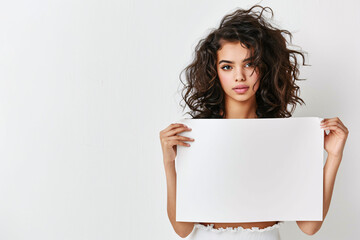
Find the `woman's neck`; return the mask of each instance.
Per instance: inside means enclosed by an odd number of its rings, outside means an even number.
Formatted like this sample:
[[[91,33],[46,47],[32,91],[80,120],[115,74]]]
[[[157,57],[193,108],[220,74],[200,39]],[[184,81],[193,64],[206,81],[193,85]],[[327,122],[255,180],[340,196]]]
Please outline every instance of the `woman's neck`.
[[[227,119],[249,119],[258,118],[258,115],[257,117],[256,113],[243,114],[237,113],[232,114],[234,115],[228,113],[226,114],[225,114],[224,118]]]
[[[225,114],[224,118],[227,119],[240,119],[257,118],[256,111],[257,106],[255,97],[245,102],[241,102],[232,100],[225,101]]]

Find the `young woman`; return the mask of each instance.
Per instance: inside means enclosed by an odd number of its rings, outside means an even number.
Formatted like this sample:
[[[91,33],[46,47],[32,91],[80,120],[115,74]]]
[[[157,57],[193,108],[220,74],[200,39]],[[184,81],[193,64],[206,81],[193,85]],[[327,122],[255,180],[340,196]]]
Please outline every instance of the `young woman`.
[[[247,10],[239,9],[227,15],[222,19],[218,28],[211,31],[209,35],[200,41],[196,48],[194,61],[185,68],[187,82],[184,86],[182,97],[191,111],[187,112],[194,118],[223,118],[227,119],[254,118],[274,118],[291,117],[297,103],[302,104],[303,100],[297,96],[299,88],[294,81],[298,79],[299,71],[296,54],[302,57],[304,66],[304,56],[302,52],[288,49],[285,34],[290,36],[290,44],[292,36],[290,32],[273,27],[262,15],[264,10],[272,8],[256,5]],[[183,238],[193,232],[191,239],[281,239],[278,230],[283,221],[238,223],[210,223],[176,222],[176,180],[175,161],[177,145],[190,147],[190,143],[195,140],[178,134],[182,132],[192,130],[182,124],[173,123],[160,132],[160,137],[167,182],[167,210],[169,219],[176,233]],[[337,171],[341,161],[345,144],[349,131],[338,117],[323,120],[321,126],[324,130],[329,130],[328,134],[324,133],[324,147],[328,154],[327,160],[324,167],[323,220],[328,212]],[[313,235],[320,229],[323,221],[296,221],[299,228],[308,235]],[[287,110],[288,104],[292,106],[291,111]],[[254,11],[258,7],[262,11]]]

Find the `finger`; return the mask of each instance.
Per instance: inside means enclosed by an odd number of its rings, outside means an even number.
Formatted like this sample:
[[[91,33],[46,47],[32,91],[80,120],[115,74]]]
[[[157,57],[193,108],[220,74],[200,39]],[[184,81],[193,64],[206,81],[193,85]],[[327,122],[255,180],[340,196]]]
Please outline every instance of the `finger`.
[[[340,119],[340,118],[337,117],[338,121],[339,121],[341,125],[341,127],[342,125],[345,130],[345,132],[349,133],[348,132],[348,129],[347,128],[344,124]]]
[[[328,122],[322,125],[322,128],[326,128],[328,126],[337,126],[342,129],[345,133],[348,131],[345,126],[342,125],[339,121],[335,120],[336,121]]]
[[[173,123],[171,124],[166,128],[159,133],[165,134],[170,131],[177,128],[182,127],[186,127],[186,125],[178,123]]]
[[[322,121],[320,125],[321,127],[322,128],[323,128],[329,125],[330,124],[340,124],[342,128],[345,132],[347,132],[347,128],[340,122],[342,121],[339,121],[339,119],[335,117],[336,118],[327,119],[323,119],[326,121]]]
[[[345,127],[345,126],[342,121],[341,121],[339,117],[335,117],[336,120],[340,122],[341,125]]]
[[[177,140],[171,140],[167,143],[170,143],[168,144],[172,146],[176,145],[187,146],[191,146],[189,145],[191,144],[187,143]]]
[[[344,126],[343,126],[337,121],[331,121],[333,122],[328,122],[324,124],[323,124],[322,128],[326,128],[330,126],[336,126],[343,130],[344,132],[346,131]]]
[[[191,131],[191,129],[187,127],[180,127],[173,129],[164,134],[164,137],[167,137],[172,136],[185,131]]]
[[[334,118],[325,118],[320,122],[323,123],[327,123],[332,122],[336,119]]]
[[[194,139],[192,138],[179,135],[174,135],[176,136],[171,136],[166,139],[173,140],[189,141],[194,141]]]
[[[332,131],[331,130],[335,132],[337,134],[341,135],[345,135],[346,133],[346,131],[341,127],[340,126],[342,125],[338,124],[333,124],[331,125],[327,125],[324,129],[324,130],[328,130]]]
[[[342,121],[341,122],[340,118],[336,117],[329,119],[324,119],[322,122],[322,123],[326,122],[324,123],[329,122],[338,122],[345,128],[346,128]]]

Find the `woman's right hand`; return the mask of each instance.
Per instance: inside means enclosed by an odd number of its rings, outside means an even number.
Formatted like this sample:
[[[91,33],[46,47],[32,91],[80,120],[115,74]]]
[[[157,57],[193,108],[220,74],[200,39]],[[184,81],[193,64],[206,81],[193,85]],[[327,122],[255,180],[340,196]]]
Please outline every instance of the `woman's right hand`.
[[[163,155],[164,160],[164,164],[167,163],[174,162],[177,152],[177,145],[187,146],[191,145],[183,141],[194,141],[194,139],[176,134],[186,131],[191,131],[191,128],[188,128],[186,125],[178,123],[173,123],[168,126],[168,127],[161,131],[160,132],[160,138]]]

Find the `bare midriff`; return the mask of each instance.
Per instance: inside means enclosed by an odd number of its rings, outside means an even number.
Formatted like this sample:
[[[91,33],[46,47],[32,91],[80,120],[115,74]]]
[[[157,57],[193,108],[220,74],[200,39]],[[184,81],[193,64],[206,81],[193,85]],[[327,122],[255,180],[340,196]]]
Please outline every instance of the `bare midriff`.
[[[213,228],[217,229],[221,228],[225,228],[229,227],[236,228],[241,226],[243,228],[248,228],[257,227],[260,229],[266,228],[267,227],[272,226],[278,223],[278,221],[273,221],[269,222],[253,222],[235,223],[206,223],[202,222],[199,224],[205,225],[214,224]]]

